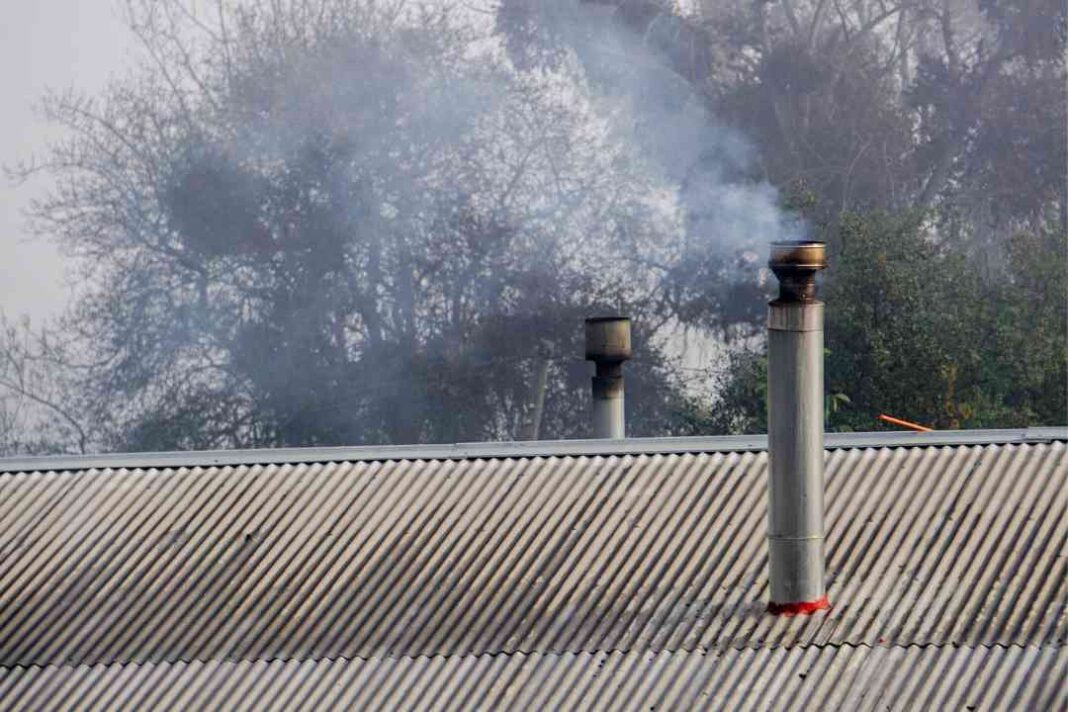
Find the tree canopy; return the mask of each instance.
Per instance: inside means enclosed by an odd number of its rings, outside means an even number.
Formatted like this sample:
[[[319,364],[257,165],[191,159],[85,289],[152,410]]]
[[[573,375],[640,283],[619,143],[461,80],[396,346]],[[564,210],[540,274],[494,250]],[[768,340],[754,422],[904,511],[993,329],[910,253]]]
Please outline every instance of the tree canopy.
[[[828,423],[836,429],[872,429],[880,411],[946,428],[1068,422],[1066,393],[1065,134],[1064,7],[1049,0],[1021,3],[978,0],[698,2],[686,7],[657,0],[503,0],[485,14],[458,2],[417,5],[396,0],[319,0],[270,3],[218,2],[207,15],[181,0],[128,0],[128,23],[143,45],[144,65],[100,96],[50,95],[42,108],[68,135],[42,161],[14,173],[48,172],[56,189],[32,211],[35,230],[60,241],[81,271],[82,287],[67,317],[41,332],[7,322],[0,344],[0,449],[7,452],[379,443],[583,436],[587,432],[588,366],[581,361],[581,319],[609,310],[634,316],[638,351],[627,368],[629,429],[632,435],[760,431],[765,423],[761,323],[772,280],[762,265],[767,240],[807,235],[829,240],[832,266],[826,276]],[[683,366],[683,337],[725,346],[726,360],[693,370]]]

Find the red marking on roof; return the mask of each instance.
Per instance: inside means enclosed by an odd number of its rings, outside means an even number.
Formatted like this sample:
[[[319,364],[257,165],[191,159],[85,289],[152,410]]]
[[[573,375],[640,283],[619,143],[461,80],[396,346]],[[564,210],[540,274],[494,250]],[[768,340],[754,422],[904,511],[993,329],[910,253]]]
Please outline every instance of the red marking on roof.
[[[809,615],[818,611],[831,608],[831,605],[826,595],[817,599],[809,601],[786,603],[779,603],[769,602],[767,610],[770,614],[777,615],[793,616],[800,615]]]

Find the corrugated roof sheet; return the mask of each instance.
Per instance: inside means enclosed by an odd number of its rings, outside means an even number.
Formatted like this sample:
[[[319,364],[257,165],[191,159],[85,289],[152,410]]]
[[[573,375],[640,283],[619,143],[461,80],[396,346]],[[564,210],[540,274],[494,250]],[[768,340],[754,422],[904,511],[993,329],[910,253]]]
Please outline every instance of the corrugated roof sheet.
[[[1004,709],[1051,710],[1063,707],[1064,664],[1053,647],[813,647],[748,649],[702,654],[664,652],[535,654],[303,661],[231,661],[156,663],[98,666],[0,669],[0,698],[13,710],[50,708],[184,710],[210,707],[229,710],[418,709],[564,709],[585,710],[714,709],[977,710]]]
[[[983,691],[974,685],[938,692],[947,668],[975,671],[985,694],[1047,701],[1065,636],[1065,441],[834,449],[827,456],[828,568],[833,610],[805,618],[766,616],[766,454],[752,451],[391,460],[28,472],[0,476],[0,671],[0,701],[28,700],[26,684],[52,700],[66,684],[79,699],[116,692],[125,705],[165,681],[190,694],[209,694],[212,684],[282,685],[307,678],[309,699],[324,701],[340,680],[395,679],[399,695],[442,680],[455,701],[493,698],[516,686],[481,681],[490,669],[501,679],[545,676],[520,702],[572,680],[592,689],[631,683],[633,672],[657,665],[679,671],[714,702],[724,689],[786,701],[825,688],[779,675],[785,666],[822,665],[835,680],[825,694],[848,697],[850,689],[897,689],[911,702],[969,700]],[[655,700],[673,690],[658,678],[618,699]],[[931,679],[916,683],[886,667],[923,670]],[[1047,683],[1028,679],[1027,666],[1037,666]],[[619,672],[596,673],[592,660]]]

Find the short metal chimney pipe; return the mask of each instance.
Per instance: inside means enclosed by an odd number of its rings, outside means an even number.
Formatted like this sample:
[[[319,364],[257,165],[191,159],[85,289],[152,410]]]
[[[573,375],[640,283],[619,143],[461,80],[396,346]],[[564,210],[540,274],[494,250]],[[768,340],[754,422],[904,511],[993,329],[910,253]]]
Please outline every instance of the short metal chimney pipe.
[[[816,299],[816,274],[826,267],[826,250],[823,242],[796,241],[772,243],[769,265],[780,282],[779,296],[768,304],[768,431],[769,487],[768,528],[770,596],[768,611],[774,614],[809,614],[830,607],[825,588],[824,505],[823,303]]]
[[[606,316],[587,319],[585,323],[585,358],[595,363],[596,371],[592,381],[592,437],[599,439],[625,439],[623,363],[632,357],[630,319],[622,316]]]

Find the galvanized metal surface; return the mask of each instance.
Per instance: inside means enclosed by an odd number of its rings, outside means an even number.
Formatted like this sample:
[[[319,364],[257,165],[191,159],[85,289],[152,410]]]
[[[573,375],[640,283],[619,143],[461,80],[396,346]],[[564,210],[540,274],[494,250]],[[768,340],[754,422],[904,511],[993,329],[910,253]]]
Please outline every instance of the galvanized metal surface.
[[[768,446],[765,435],[736,436],[637,438],[608,442],[594,439],[528,442],[488,442],[416,445],[293,448],[170,452],[154,452],[0,458],[0,472],[67,471],[94,468],[146,468],[339,462],[420,459],[455,459],[680,453],[762,451]],[[1068,440],[1068,426],[1011,429],[916,432],[899,431],[834,433],[825,435],[824,445],[827,449],[913,446],[980,445],[995,443],[1044,443]]]
[[[617,440],[625,438],[625,399],[623,378],[605,378],[594,376],[592,384],[592,426],[591,431],[594,438],[601,439],[613,439]]]
[[[769,306],[768,333],[769,525],[768,536],[770,568],[769,602],[779,606],[799,604],[817,605],[825,599],[824,457],[823,304],[816,300],[797,303],[772,302]]]
[[[766,456],[750,452],[478,460],[404,461],[16,474],[0,477],[0,666],[85,665],[233,660],[313,659],[603,652],[692,652],[711,656],[727,650],[812,646],[1063,646],[1065,601],[1065,442],[916,448],[839,449],[827,453],[829,590],[835,609],[809,617],[787,618],[766,616]]]
[[[596,362],[596,373],[592,380],[592,393],[591,434],[594,439],[625,439],[624,389],[623,362],[632,358],[630,318],[622,317],[588,318],[585,323],[585,358]]]

